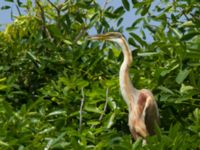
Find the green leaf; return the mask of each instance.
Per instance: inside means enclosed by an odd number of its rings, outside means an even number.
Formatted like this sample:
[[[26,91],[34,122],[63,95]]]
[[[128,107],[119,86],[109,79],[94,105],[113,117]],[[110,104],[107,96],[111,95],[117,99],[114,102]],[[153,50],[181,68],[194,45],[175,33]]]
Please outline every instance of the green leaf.
[[[106,129],[107,127],[108,129],[111,128],[114,123],[115,118],[116,114],[117,113],[113,112],[111,113],[107,116],[108,118],[105,122]]]
[[[49,144],[49,148],[50,147],[56,144],[56,143],[60,143],[60,142],[66,134],[66,132],[62,132],[64,133],[60,133],[60,134],[57,138],[52,140],[53,141]],[[64,144],[68,144],[70,143],[66,143]]]
[[[123,7],[121,7],[123,6],[119,7],[112,13],[115,14],[119,17],[122,16],[125,12]]]
[[[170,126],[169,133],[169,137],[170,137],[173,139],[177,137],[175,136],[179,134],[177,134],[180,129],[180,124],[178,123],[174,125],[172,125]]]
[[[0,146],[7,147],[9,147],[9,144],[5,142],[4,143],[1,139],[0,141]]]
[[[142,145],[142,138],[137,139],[135,142],[134,142],[132,146],[132,150],[138,150]]]
[[[29,51],[27,51],[28,57],[29,55],[31,59],[35,61],[39,61],[38,60],[34,54],[33,54]]]
[[[132,0],[133,5],[138,3],[138,1],[136,0]]]
[[[147,47],[147,43],[141,39],[138,35],[132,32],[129,34],[142,46]]]
[[[104,19],[101,19],[102,24],[107,28],[111,27],[110,26],[108,22],[107,23],[106,19],[102,18]]]
[[[171,69],[164,69],[160,74],[161,76],[165,76],[179,67],[179,64],[176,64],[173,66],[168,67]]]
[[[106,17],[113,19],[117,18],[117,14],[116,13],[112,13],[107,11],[104,12],[106,13],[104,13]]]
[[[181,37],[181,40],[188,41],[186,40],[190,40],[196,36],[200,34],[200,32],[198,32],[194,31],[196,32],[191,32],[186,34]]]
[[[48,114],[47,116],[53,116],[62,115],[66,115],[66,111],[60,110],[56,111],[55,111]]]
[[[13,108],[10,103],[6,102],[8,101],[3,101],[3,105],[5,110],[6,110],[7,114],[7,117],[13,116],[13,111],[14,113]]]
[[[77,82],[77,86],[81,88],[86,87],[89,85],[89,82],[84,80],[79,79]]]
[[[6,0],[4,1],[10,2],[14,2],[14,0]]]
[[[199,122],[200,122],[200,109],[198,108],[196,108],[193,113],[195,119]]]
[[[38,134],[45,134],[53,131],[54,129],[55,131],[55,127],[50,127],[48,128],[47,128],[39,132]]]
[[[118,107],[117,106],[116,102],[112,99],[110,97],[110,100],[108,102],[109,107],[113,110],[114,110]]]
[[[0,78],[0,82],[3,82],[8,78],[4,77],[2,78]]]
[[[68,146],[72,144],[69,142],[61,142],[63,141],[59,142],[53,145],[52,148],[53,149],[66,149],[67,145]]]
[[[173,95],[175,93],[173,91],[163,86],[160,86],[157,88],[166,93],[169,93]]]
[[[62,38],[63,37],[61,32],[59,28],[55,25],[48,25],[48,28],[51,32],[51,34],[58,38]]]
[[[195,88],[191,86],[187,86],[183,84],[182,83],[180,90],[181,95],[182,94],[187,93]]]
[[[187,77],[189,75],[190,71],[189,69],[184,69],[186,70],[180,70],[176,78],[176,82],[179,84],[183,83],[183,82]]]
[[[146,4],[143,8],[141,14],[142,16],[146,15],[149,10],[149,9],[151,5],[150,3],[148,4],[147,5],[147,1]]]
[[[3,91],[7,89],[8,87],[9,86],[5,85],[0,84],[0,91]]]
[[[126,9],[127,10],[129,11],[130,10],[130,6],[128,0],[122,0],[123,5]]]
[[[30,8],[32,7],[32,1],[31,0],[27,0],[26,3],[26,7],[27,5],[29,9]]]
[[[62,41],[64,42],[64,43],[68,45],[72,45],[72,42],[69,40],[66,39]]]
[[[9,6],[2,6],[1,8],[2,10],[6,10],[12,8]]]
[[[120,18],[117,23],[117,27],[118,26],[123,22],[123,18]]]
[[[88,121],[87,124],[90,125],[95,125],[95,126],[100,124],[100,121],[90,120],[92,121]]]
[[[193,27],[195,24],[191,21],[186,21],[188,22],[185,22],[179,26],[182,28],[187,27]]]
[[[86,26],[89,28],[93,27],[98,21],[99,19],[99,13],[97,13],[93,15],[90,20],[89,24]]]
[[[139,47],[133,39],[134,38],[129,38],[128,41],[128,43],[132,45],[132,46]]]
[[[146,28],[151,32],[155,34],[157,30],[155,26],[147,24],[146,22],[144,25],[145,29]]]
[[[182,36],[182,35],[177,29],[170,27],[169,27],[180,40]]]
[[[147,56],[159,55],[159,52],[148,52],[144,53],[139,53],[136,55],[144,57]]]
[[[132,27],[134,27],[138,24],[143,20],[143,18],[139,18],[135,20],[131,26]]]
[[[95,104],[87,104],[84,106],[84,110],[90,112],[101,114],[103,112],[98,108],[97,108]]]

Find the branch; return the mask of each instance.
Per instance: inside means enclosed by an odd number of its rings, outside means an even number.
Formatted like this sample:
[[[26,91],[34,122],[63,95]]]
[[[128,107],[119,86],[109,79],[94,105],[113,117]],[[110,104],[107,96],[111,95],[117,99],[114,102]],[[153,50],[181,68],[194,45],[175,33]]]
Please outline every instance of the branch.
[[[99,118],[99,120],[100,122],[103,118],[104,113],[105,114],[107,108],[108,100],[108,95],[109,91],[107,87],[106,92],[106,102],[105,103],[103,112]]]
[[[80,114],[79,127],[80,132],[81,131],[82,125],[82,116],[83,106],[85,98],[84,91],[84,87],[83,89],[82,87],[81,92],[82,97],[81,102],[79,114]]]
[[[53,39],[50,34],[50,33],[46,27],[46,22],[45,13],[43,7],[40,5],[39,0],[35,0],[35,2],[39,8],[40,10],[40,15],[42,22],[42,29],[45,33],[48,38],[49,39],[51,40],[49,41],[53,41]]]
[[[185,12],[183,10],[183,14],[184,16],[187,20],[188,21],[192,19],[189,19],[189,18]]]
[[[102,120],[107,108],[108,100],[109,100],[108,95],[109,91],[107,87],[106,92],[106,100],[103,111],[99,118],[99,122],[100,121]],[[95,125],[92,125],[91,128],[94,128]]]
[[[58,17],[60,16],[60,9],[53,3],[49,0],[47,0],[52,6],[53,7],[56,9]]]
[[[19,16],[23,15],[22,14],[20,10],[18,2],[15,2],[15,5],[17,9]]]

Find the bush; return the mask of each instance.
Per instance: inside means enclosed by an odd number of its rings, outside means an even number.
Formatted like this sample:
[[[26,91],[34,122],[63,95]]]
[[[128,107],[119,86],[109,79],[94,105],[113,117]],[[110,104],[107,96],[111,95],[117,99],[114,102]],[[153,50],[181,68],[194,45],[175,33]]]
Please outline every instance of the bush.
[[[160,3],[148,1],[143,2],[122,0],[122,6],[115,8],[111,6],[102,8],[99,4],[92,0],[80,1],[67,1],[63,3],[53,3],[49,1],[44,2],[35,0],[35,4],[30,1],[23,3],[17,1],[16,5],[20,10],[25,9],[27,14],[16,17],[14,22],[8,25],[0,33],[0,55],[1,59],[0,68],[0,149],[7,149],[109,149],[174,149],[199,149],[200,137],[200,97],[199,93],[200,81],[199,75],[200,67],[200,45],[198,7],[198,2],[188,1],[160,2]],[[134,85],[138,88],[148,88],[152,90],[156,97],[159,108],[161,120],[161,126],[157,130],[157,135],[147,138],[147,145],[143,146],[141,139],[132,143],[127,124],[127,107],[119,94],[118,73],[123,57],[117,46],[109,43],[90,42],[86,39],[90,32],[102,33],[114,30],[121,32],[126,32],[129,43],[137,51],[133,52],[134,60],[130,72]],[[130,10],[134,10],[138,19],[132,21],[132,25],[125,29],[123,18]],[[8,5],[1,9],[11,9]],[[116,25],[110,25],[112,21]]]

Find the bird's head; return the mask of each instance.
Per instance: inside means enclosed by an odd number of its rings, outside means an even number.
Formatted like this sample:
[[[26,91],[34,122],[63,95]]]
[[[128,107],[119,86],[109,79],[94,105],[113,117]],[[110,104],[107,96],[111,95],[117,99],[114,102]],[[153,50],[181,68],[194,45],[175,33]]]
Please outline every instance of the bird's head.
[[[117,32],[108,32],[108,33],[96,35],[90,36],[87,38],[90,40],[106,40],[115,42],[119,42],[118,43],[122,41],[123,37],[123,35],[121,33]]]

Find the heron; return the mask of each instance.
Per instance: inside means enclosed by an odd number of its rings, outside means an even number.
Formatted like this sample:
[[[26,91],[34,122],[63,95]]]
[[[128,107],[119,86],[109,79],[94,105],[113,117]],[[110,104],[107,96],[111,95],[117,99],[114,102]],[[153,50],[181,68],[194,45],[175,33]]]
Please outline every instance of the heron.
[[[136,140],[139,138],[141,138],[145,140],[147,136],[156,134],[155,133],[155,126],[159,124],[159,116],[158,107],[154,97],[151,91],[147,89],[138,89],[134,87],[131,81],[129,73],[129,70],[131,66],[133,58],[132,57],[132,53],[127,42],[122,34],[118,32],[108,32],[108,33],[90,36],[87,38],[90,40],[105,40],[114,42],[118,43],[122,50],[122,51],[124,58],[120,68],[119,75],[119,79],[120,89],[122,96],[128,107],[128,125],[133,139]]]

